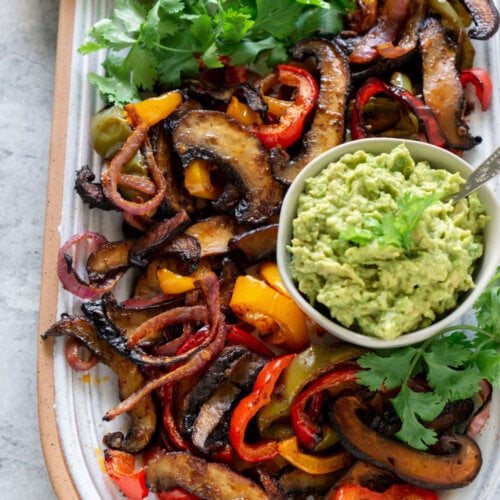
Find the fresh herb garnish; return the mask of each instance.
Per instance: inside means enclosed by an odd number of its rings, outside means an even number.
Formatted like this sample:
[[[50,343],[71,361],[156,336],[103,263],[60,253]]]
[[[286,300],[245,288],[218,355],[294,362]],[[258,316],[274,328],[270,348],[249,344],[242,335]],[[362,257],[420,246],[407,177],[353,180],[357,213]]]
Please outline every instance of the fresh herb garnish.
[[[391,401],[403,424],[396,436],[414,448],[423,450],[437,441],[436,432],[424,426],[424,422],[432,420],[440,414],[446,403],[474,396],[478,392],[480,380],[487,379],[495,388],[500,388],[500,286],[493,283],[500,278],[500,269],[491,284],[481,295],[474,306],[477,325],[461,325],[449,327],[438,335],[418,345],[405,347],[392,350],[371,352],[364,355],[357,361],[363,369],[359,375],[359,382],[373,390],[379,390],[382,386],[389,390],[401,387],[399,393]],[[415,392],[408,386],[408,380],[418,375],[424,376],[431,390],[427,392]],[[473,332],[471,338],[465,335],[464,331]]]
[[[193,76],[197,73],[201,62],[208,68],[222,67],[221,56],[229,57],[232,65],[246,65],[264,58],[267,69],[287,59],[287,49],[299,40],[316,32],[337,33],[342,27],[342,15],[355,8],[355,0],[238,0],[162,0],[141,2],[137,0],[116,0],[113,15],[97,22],[89,31],[90,40],[80,46],[79,52],[85,55],[105,48],[107,54],[103,64],[105,75],[90,74],[89,78],[108,101],[121,104],[138,100],[140,91],[152,90],[157,83],[168,88],[179,86],[182,78]]]
[[[441,193],[433,193],[424,196],[420,196],[413,193],[405,193],[397,199],[398,209],[394,212],[384,213],[381,219],[377,219],[373,217],[366,217],[362,222],[361,226],[350,225],[341,233],[338,238],[349,241],[361,246],[367,245],[375,241],[379,244],[385,246],[391,246],[403,248],[408,255],[411,249],[413,239],[412,235],[425,210],[441,198]]]

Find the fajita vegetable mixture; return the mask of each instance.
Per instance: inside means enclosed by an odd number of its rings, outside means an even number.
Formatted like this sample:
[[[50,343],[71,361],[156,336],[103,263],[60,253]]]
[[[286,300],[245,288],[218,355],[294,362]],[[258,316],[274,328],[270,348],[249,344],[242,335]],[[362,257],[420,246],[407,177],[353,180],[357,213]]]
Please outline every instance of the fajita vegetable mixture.
[[[294,303],[283,286],[274,259],[280,204],[289,185],[312,158],[345,141],[375,135],[423,140],[461,154],[481,143],[467,124],[468,114],[487,111],[494,87],[486,70],[474,66],[474,40],[488,40],[498,29],[499,15],[492,1],[318,0],[233,1],[117,0],[111,16],[93,25],[79,52],[107,51],[102,73],[88,76],[103,97],[103,106],[90,123],[93,148],[103,161],[78,169],[74,187],[87,207],[121,213],[123,238],[113,242],[95,231],[78,232],[61,246],[57,271],[63,288],[81,299],[81,311],[69,311],[42,335],[66,337],[66,358],[73,370],[88,371],[97,363],[106,363],[116,374],[120,403],[106,412],[105,421],[128,413],[131,428],[103,436],[105,471],[123,494],[133,500],[155,494],[162,499],[436,499],[437,491],[463,487],[473,482],[482,465],[481,451],[475,440],[487,420],[493,386],[500,387],[500,289],[497,276],[475,305],[477,324],[456,326],[421,344],[389,351],[369,352],[357,346],[331,342]],[[342,229],[343,241],[384,238],[368,224],[365,230],[347,226]],[[410,258],[417,225],[399,231],[400,252]],[[473,196],[467,203],[477,236],[483,227],[482,209]],[[115,288],[125,274],[133,284],[126,299],[119,297]],[[465,252],[473,260],[481,254],[480,236]],[[417,201],[422,212],[441,202],[421,196]],[[359,306],[345,305],[351,314]]]

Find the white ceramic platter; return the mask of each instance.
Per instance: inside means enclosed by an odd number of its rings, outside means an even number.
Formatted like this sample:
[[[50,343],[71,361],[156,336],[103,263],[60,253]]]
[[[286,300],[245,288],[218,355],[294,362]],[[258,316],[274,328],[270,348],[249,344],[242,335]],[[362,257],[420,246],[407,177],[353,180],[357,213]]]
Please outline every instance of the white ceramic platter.
[[[92,151],[89,139],[89,118],[101,105],[94,89],[88,84],[86,75],[90,71],[99,72],[100,56],[81,56],[75,51],[84,39],[89,27],[97,20],[109,14],[114,3],[110,0],[64,0],[61,4],[60,29],[54,111],[53,134],[49,183],[40,320],[40,331],[44,331],[61,313],[79,313],[81,303],[57,286],[55,256],[59,242],[84,229],[98,231],[111,240],[120,238],[119,215],[88,209],[73,190],[75,171],[83,165],[97,164],[98,160]],[[39,407],[41,436],[48,469],[56,493],[60,498],[119,499],[121,495],[103,471],[102,438],[107,432],[127,429],[125,418],[105,423],[101,416],[118,402],[116,383],[112,373],[105,366],[99,365],[86,375],[72,371],[66,363],[63,352],[64,341],[59,339],[52,343],[39,343]],[[476,65],[488,69],[494,83],[494,100],[488,113],[476,113],[471,117],[470,124],[473,134],[482,136],[483,142],[472,152],[466,154],[465,159],[474,164],[479,163],[497,144],[500,134],[500,37],[498,33],[492,40],[477,44]],[[490,418],[479,439],[485,462],[479,476],[468,488],[440,494],[440,498],[451,500],[489,499],[500,498],[500,491],[497,487],[500,474],[500,398],[497,391],[493,399]],[[498,181],[492,181],[497,194],[500,186]]]

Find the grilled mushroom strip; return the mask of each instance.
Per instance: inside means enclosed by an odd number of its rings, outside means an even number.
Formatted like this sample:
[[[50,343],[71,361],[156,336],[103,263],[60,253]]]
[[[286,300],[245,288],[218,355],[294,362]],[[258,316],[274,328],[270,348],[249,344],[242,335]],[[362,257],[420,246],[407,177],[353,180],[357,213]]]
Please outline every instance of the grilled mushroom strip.
[[[345,131],[345,122],[346,100],[349,92],[350,80],[350,72],[348,63],[343,53],[333,42],[319,38],[305,40],[296,45],[292,51],[293,58],[301,60],[311,55],[316,61],[320,74],[319,93],[312,124],[303,141],[305,147],[303,151],[287,165],[275,164],[273,170],[275,177],[284,184],[290,184],[300,171],[313,159],[327,150],[342,143]]]
[[[133,244],[133,240],[127,239],[119,241],[107,243],[95,250],[89,257],[86,265],[88,277],[91,282],[99,282],[107,279],[111,275],[113,276],[128,269],[129,265],[128,259],[129,251]]]
[[[333,402],[330,412],[330,419],[341,442],[347,450],[359,459],[391,471],[403,480],[412,484],[431,489],[449,489],[462,487],[470,483],[479,472],[482,462],[481,452],[474,440],[465,435],[447,436],[441,436],[440,441],[445,447],[452,446],[455,452],[444,455],[437,455],[417,450],[393,439],[385,437],[370,428],[362,419],[362,414],[368,411],[364,404],[355,396],[343,396]]]
[[[470,12],[476,26],[468,32],[469,37],[476,39],[483,40],[491,38],[498,30],[500,18],[498,11],[492,0],[462,0],[463,2]]]
[[[121,400],[125,399],[141,387],[145,382],[145,378],[137,365],[129,361],[120,355],[109,345],[98,336],[95,326],[87,319],[81,316],[65,317],[56,323],[41,336],[44,338],[65,335],[77,339],[103,363],[110,367],[116,374],[118,378],[119,395]],[[133,408],[128,412],[132,423],[131,427],[125,436],[120,432],[114,432],[106,435],[103,440],[108,447],[132,453],[138,453],[148,446],[155,432],[157,423],[157,412],[152,396],[148,395],[144,398]]]
[[[222,382],[227,378],[226,374],[231,372],[232,369],[239,360],[248,350],[242,346],[232,346],[230,347],[225,347],[215,361],[211,364],[188,396],[188,402],[183,417],[184,420],[183,425],[184,429],[190,434],[193,430],[194,424],[201,407],[213,393]]]
[[[89,208],[97,208],[108,211],[115,210],[119,211],[119,208],[107,198],[100,183],[93,182],[95,179],[95,175],[89,167],[90,166],[86,165],[76,172],[75,189],[78,194],[85,203],[88,204]]]
[[[180,121],[173,134],[174,146],[186,165],[195,158],[202,158],[216,163],[227,177],[233,180],[238,186],[242,195],[234,211],[237,222],[256,224],[264,222],[280,208],[283,192],[282,187],[273,178],[270,165],[269,153],[255,136],[238,122],[224,113],[216,111],[203,110],[190,112]]]
[[[460,150],[469,150],[481,140],[470,135],[469,129],[464,120],[465,106],[465,99],[463,87],[460,81],[456,63],[457,54],[455,48],[447,37],[442,25],[435,18],[428,18],[425,23],[420,34],[420,42],[423,64],[423,94],[425,103],[433,112],[445,136],[448,147]]]
[[[233,218],[226,215],[215,215],[191,225],[184,233],[195,237],[198,241],[201,248],[201,258],[209,256],[220,255],[225,254],[229,252],[229,241],[236,235],[239,230]]]
[[[131,264],[137,267],[146,267],[149,262],[154,258],[165,244],[175,236],[181,232],[187,227],[191,220],[185,209],[182,209],[171,218],[158,222],[150,228],[146,234],[138,239],[131,249],[129,255],[129,260]]]
[[[276,244],[278,229],[278,223],[258,227],[234,236],[229,242],[229,247],[233,250],[237,250],[243,253],[250,263],[254,263],[274,255],[276,248]]]
[[[233,500],[237,498],[242,498],[256,500],[268,500],[268,496],[257,484],[222,464],[207,461],[184,452],[170,452],[159,456],[150,461],[146,469],[146,481],[149,488],[154,492],[166,491],[178,486],[204,499],[217,500]]]

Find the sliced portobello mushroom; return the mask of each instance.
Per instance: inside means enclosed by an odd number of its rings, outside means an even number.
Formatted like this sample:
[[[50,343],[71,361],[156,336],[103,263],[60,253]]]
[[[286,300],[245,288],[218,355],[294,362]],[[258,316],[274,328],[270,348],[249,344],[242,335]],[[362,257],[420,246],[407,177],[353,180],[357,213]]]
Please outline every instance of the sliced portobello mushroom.
[[[447,36],[443,27],[436,18],[428,18],[425,22],[420,33],[420,45],[422,57],[423,79],[423,95],[425,104],[431,109],[437,120],[446,139],[447,147],[460,150],[467,150],[473,148],[482,139],[472,136],[469,132],[469,128],[465,122],[464,116],[466,103],[463,86],[460,81],[456,63],[457,52],[455,46]]]
[[[492,0],[462,0],[464,4],[471,14],[476,27],[469,30],[468,34],[470,38],[484,40],[491,38],[497,31],[499,26],[500,18],[497,8]]]
[[[165,244],[174,237],[186,229],[191,221],[190,217],[183,208],[173,216],[156,223],[142,236],[138,238],[130,250],[129,257],[129,261],[133,266],[140,267],[146,267],[151,260],[155,258]]]
[[[216,429],[224,419],[227,419],[231,409],[241,392],[240,388],[230,382],[225,382],[218,386],[209,398],[201,407],[196,417],[191,435],[191,439],[194,445],[201,451],[206,454],[213,452],[213,444],[218,448],[219,443],[210,443],[210,438]]]
[[[76,172],[75,189],[78,194],[83,201],[85,203],[91,208],[97,208],[108,211],[115,210],[119,210],[119,208],[107,198],[103,190],[101,183],[92,182],[95,180],[95,175],[91,170],[87,164]]]
[[[277,212],[281,204],[283,193],[282,187],[272,176],[269,154],[256,136],[238,122],[222,112],[203,110],[190,112],[180,121],[173,134],[174,147],[186,165],[195,158],[202,158],[213,162],[218,165],[222,172],[238,186],[241,197],[234,210],[235,219],[240,223],[260,224]]]
[[[268,224],[243,232],[232,237],[228,242],[229,246],[232,250],[236,250],[242,253],[251,264],[272,256],[276,252],[276,247],[278,228],[278,224]]]
[[[129,252],[134,242],[133,238],[120,241],[112,242],[103,245],[93,252],[89,257],[86,264],[87,272],[90,282],[97,283],[104,281],[117,274],[123,272],[129,268]]]
[[[299,61],[311,56],[315,59],[320,76],[318,100],[314,112],[314,117],[310,127],[303,140],[304,148],[288,165],[276,164],[273,169],[273,173],[278,180],[288,186],[302,169],[313,159],[329,149],[342,143],[344,138],[346,105],[350,86],[350,70],[346,57],[334,42],[325,39],[315,38],[299,42],[292,50],[292,56]]]
[[[470,483],[477,476],[482,464],[482,458],[480,449],[474,440],[464,435],[455,435],[441,436],[440,441],[445,445],[453,445],[453,452],[445,455],[434,455],[430,453],[417,450],[391,438],[385,437],[373,430],[363,421],[362,417],[367,411],[366,406],[355,396],[342,396],[333,401],[329,414],[330,419],[341,442],[350,453],[360,460],[366,461],[384,469],[391,471],[404,481],[422,487],[436,490],[458,488],[462,487]]]
[[[226,215],[215,215],[193,224],[186,229],[185,234],[195,237],[199,242],[201,249],[201,258],[209,256],[222,255],[229,252],[229,241],[240,231],[233,217]]]
[[[113,348],[100,338],[93,323],[83,316],[67,316],[54,324],[41,336],[45,339],[52,336],[68,336],[77,339],[103,363],[110,367],[117,376],[120,400],[124,400],[140,388],[145,382],[145,378],[138,366],[119,355]],[[131,453],[139,453],[149,445],[155,433],[157,425],[157,410],[151,394],[144,398],[132,409],[128,413],[131,418],[131,426],[125,436],[122,432],[113,432],[104,436],[104,443],[110,448],[125,451]]]
[[[188,433],[192,433],[196,419],[201,407],[214,392],[221,383],[227,380],[227,375],[238,361],[248,350],[242,346],[230,346],[223,349],[219,355],[202,376],[187,397],[188,399],[183,419],[183,427]]]
[[[146,480],[148,488],[152,491],[157,493],[167,491],[175,487],[180,487],[204,499],[217,500],[233,500],[237,498],[242,498],[256,500],[269,500],[264,490],[251,480],[236,472],[225,465],[214,462],[210,462],[186,452],[170,452],[159,456],[150,461],[146,468]]]

